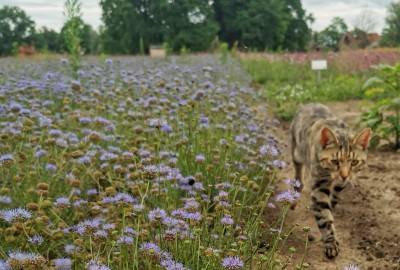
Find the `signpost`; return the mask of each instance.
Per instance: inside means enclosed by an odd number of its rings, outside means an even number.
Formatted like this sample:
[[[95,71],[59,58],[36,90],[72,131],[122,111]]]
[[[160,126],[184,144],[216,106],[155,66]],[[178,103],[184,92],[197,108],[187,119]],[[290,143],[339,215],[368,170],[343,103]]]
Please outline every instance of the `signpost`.
[[[317,72],[317,82],[318,84],[320,80],[320,76],[321,70],[326,70],[327,68],[327,60],[325,59],[314,59],[316,60],[312,60],[311,65],[312,70],[318,71]]]

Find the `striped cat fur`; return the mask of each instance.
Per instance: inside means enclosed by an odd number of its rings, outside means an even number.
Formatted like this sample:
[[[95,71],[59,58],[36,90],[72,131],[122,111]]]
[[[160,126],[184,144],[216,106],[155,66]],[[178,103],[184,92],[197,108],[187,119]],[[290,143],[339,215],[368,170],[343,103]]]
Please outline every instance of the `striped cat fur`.
[[[339,253],[339,243],[335,229],[332,211],[338,202],[339,194],[347,185],[351,180],[354,173],[358,171],[365,165],[367,158],[367,148],[371,131],[369,127],[356,134],[325,105],[312,103],[305,105],[299,108],[292,123],[290,128],[292,143],[292,157],[295,169],[295,178],[300,180],[301,185],[298,189],[299,193],[303,187],[303,183],[306,182],[311,185],[311,208],[322,236],[322,240],[324,245],[324,253],[330,259],[336,257]]]

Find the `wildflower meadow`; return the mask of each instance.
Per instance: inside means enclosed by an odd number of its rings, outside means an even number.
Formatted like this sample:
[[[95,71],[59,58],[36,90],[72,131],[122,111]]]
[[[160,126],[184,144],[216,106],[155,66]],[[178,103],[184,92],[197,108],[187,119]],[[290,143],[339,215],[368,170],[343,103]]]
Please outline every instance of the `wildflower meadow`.
[[[242,269],[282,269],[291,264],[293,269],[301,269],[308,266],[300,262],[291,262],[289,257],[279,255],[289,234],[283,222],[291,203],[300,195],[293,190],[295,182],[289,179],[285,193],[276,193],[273,187],[277,171],[286,166],[280,155],[285,149],[270,133],[278,121],[266,118],[255,109],[255,91],[249,86],[251,81],[234,58],[228,58],[223,64],[215,55],[153,59],[144,57],[98,58],[84,58],[76,74],[66,58],[55,58],[30,60],[11,58],[3,59],[0,66],[0,159],[1,163],[0,210],[0,269]],[[281,214],[273,220],[264,214],[265,207],[278,208]]]

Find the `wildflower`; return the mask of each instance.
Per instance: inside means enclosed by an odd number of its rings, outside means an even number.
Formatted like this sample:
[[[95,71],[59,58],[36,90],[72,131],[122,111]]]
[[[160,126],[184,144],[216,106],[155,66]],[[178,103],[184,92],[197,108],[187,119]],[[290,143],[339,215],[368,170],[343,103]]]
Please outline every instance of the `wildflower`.
[[[150,221],[161,220],[167,216],[166,211],[160,208],[156,208],[156,209],[150,211],[148,215],[148,217]]]
[[[234,223],[234,221],[232,217],[226,215],[226,217],[225,215],[222,219],[221,217],[221,223],[224,225],[233,225]]]
[[[64,58],[60,58],[60,62],[63,64],[65,64],[69,62],[69,60],[68,59],[63,57]]]
[[[57,270],[68,270],[72,269],[72,260],[68,258],[58,258],[60,259],[55,259],[53,260],[54,264],[54,268]]]
[[[344,266],[344,270],[360,270],[362,269],[355,265],[350,265],[348,266]]]
[[[46,262],[45,258],[42,256],[37,254],[18,251],[13,251],[9,252],[9,257],[7,261],[8,264],[14,268],[19,269],[19,268],[28,269],[28,267],[34,265],[38,267],[43,267]],[[35,268],[38,269],[44,269],[42,268]]]
[[[244,263],[243,262],[239,257],[235,256],[230,256],[223,259],[222,265],[225,269],[232,270],[240,269],[242,268]]]
[[[165,126],[169,125],[168,124],[167,121],[155,118],[156,119],[150,119],[149,126],[151,127],[155,127],[159,128]]]
[[[114,201],[114,202],[127,205],[128,204],[132,204],[138,201],[137,200],[137,199],[131,196],[130,194],[126,193],[119,193],[115,195],[113,199]]]
[[[57,168],[55,165],[51,164],[47,164],[45,168],[47,172],[48,171],[50,172],[54,172],[58,169]]]
[[[134,241],[132,237],[130,236],[124,235],[126,236],[121,236],[116,240],[117,244],[122,245],[133,245],[133,241]]]
[[[62,209],[62,208],[66,208],[70,206],[70,202],[69,198],[63,197],[59,198],[57,198],[55,204],[56,207]]]
[[[276,147],[275,147],[271,145],[263,145],[260,149],[259,151],[261,155],[266,156],[276,157],[279,153]]]
[[[169,125],[164,125],[161,129],[162,132],[167,133],[172,132],[173,131],[173,127]]]
[[[0,158],[0,163],[6,164],[10,164],[15,162],[14,158],[12,154],[3,154],[5,155],[1,155]]]
[[[40,245],[44,242],[44,238],[42,236],[38,235],[34,235],[33,237],[30,237],[27,239],[31,244]]]
[[[286,202],[291,203],[295,201],[299,196],[300,198],[300,193],[296,191],[290,190],[288,190],[275,196],[275,200],[279,202]]]
[[[59,146],[65,148],[68,146],[68,142],[65,140],[61,138],[56,139],[56,142],[55,142],[57,146]]]
[[[133,228],[129,227],[125,227],[124,229],[124,233],[132,235],[137,235],[136,229],[135,231]]]
[[[92,162],[91,158],[88,156],[83,156],[79,158],[75,161],[79,164],[81,164],[88,165],[92,163]]]
[[[20,221],[18,222],[23,222],[31,218],[32,216],[31,212],[25,209],[21,208],[16,208],[18,209],[13,209],[0,211],[0,215],[3,219],[9,223],[14,223]]]
[[[47,151],[42,149],[40,150],[39,150],[34,154],[35,158],[40,158],[47,154]]]
[[[193,213],[187,213],[185,216],[185,218],[192,220],[198,221],[202,220],[202,218],[201,213],[197,212]]]
[[[0,260],[0,269],[5,270],[12,270],[11,266],[6,262],[4,260]]]
[[[12,201],[10,197],[8,196],[1,196],[0,194],[0,205],[3,204],[3,205],[10,204],[11,204]]]
[[[105,61],[106,64],[111,65],[113,62],[113,60],[109,58],[106,58]]]
[[[88,263],[86,264],[85,269],[88,270],[111,270],[110,268],[100,262],[100,261],[93,259]]]
[[[169,259],[165,259],[160,262],[160,265],[165,267],[166,270],[188,270],[188,268],[184,267],[182,263],[178,263],[173,261],[174,260]]]
[[[66,244],[64,247],[64,252],[69,255],[73,255],[75,252],[79,252],[81,248],[78,246],[73,245],[75,244]]]
[[[44,116],[41,116],[39,119],[39,126],[42,127],[50,127],[52,125],[52,121],[51,119]]]
[[[145,242],[141,244],[139,250],[145,254],[149,256],[158,256],[161,252],[161,251],[160,247],[156,244],[152,242]]]
[[[197,154],[195,158],[197,163],[204,163],[205,159],[204,155],[200,154],[198,156]]]

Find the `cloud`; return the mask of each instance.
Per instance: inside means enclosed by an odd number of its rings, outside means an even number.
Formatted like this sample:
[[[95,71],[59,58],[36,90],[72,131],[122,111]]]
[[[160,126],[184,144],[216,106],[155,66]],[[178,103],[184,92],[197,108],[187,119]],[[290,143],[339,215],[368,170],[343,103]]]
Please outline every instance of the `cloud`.
[[[321,31],[329,25],[334,17],[339,17],[343,18],[350,30],[354,27],[354,23],[357,17],[366,9],[370,11],[376,21],[376,26],[374,30],[381,33],[384,26],[387,8],[391,2],[391,0],[369,0],[367,4],[365,0],[332,1],[320,0],[302,0],[303,7],[308,13],[312,13],[315,19],[315,23],[312,25],[312,29],[316,31]]]
[[[60,31],[65,22],[64,11],[64,1],[56,0],[58,1],[50,0],[1,0],[2,5],[17,6],[26,12],[26,13],[36,24],[37,28],[44,26],[48,28]],[[101,23],[101,8],[99,4],[99,0],[83,0],[81,8],[82,14],[82,18],[84,22],[90,24],[94,29],[98,29],[98,28]]]

